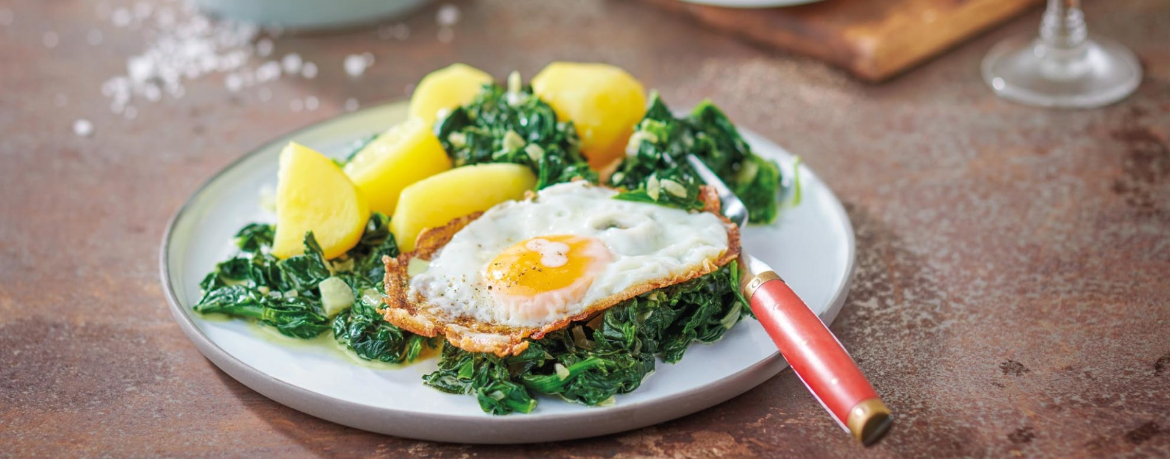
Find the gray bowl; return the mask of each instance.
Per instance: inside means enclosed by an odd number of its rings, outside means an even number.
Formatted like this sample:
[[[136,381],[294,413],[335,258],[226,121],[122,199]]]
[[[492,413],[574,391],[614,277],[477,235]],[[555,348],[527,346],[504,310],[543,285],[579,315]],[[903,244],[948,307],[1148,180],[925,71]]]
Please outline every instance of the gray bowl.
[[[432,0],[334,0],[330,1],[314,0],[196,0],[197,5],[205,12],[221,17],[268,26],[278,26],[290,29],[305,30],[317,30],[341,28],[380,21],[404,15],[430,2]]]

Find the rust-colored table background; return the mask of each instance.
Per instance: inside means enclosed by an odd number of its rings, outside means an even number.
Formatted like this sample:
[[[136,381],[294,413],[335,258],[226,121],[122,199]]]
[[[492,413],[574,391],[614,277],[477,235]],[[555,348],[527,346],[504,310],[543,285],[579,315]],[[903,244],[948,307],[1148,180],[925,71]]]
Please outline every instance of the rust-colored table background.
[[[1161,0],[1087,1],[1091,31],[1120,40],[1142,57],[1147,75],[1134,97],[1098,110],[1058,111],[1022,107],[995,98],[979,77],[978,62],[994,41],[1037,29],[1040,11],[1033,11],[885,85],[864,85],[813,60],[772,53],[702,30],[689,21],[635,1],[542,2],[494,1],[457,2],[462,14],[450,43],[437,41],[436,5],[411,19],[409,40],[381,40],[373,30],[276,39],[276,56],[295,51],[321,68],[316,79],[285,78],[269,84],[271,101],[258,101],[254,90],[230,93],[216,74],[187,84],[186,97],[137,106],[137,119],[112,114],[99,88],[107,78],[126,72],[126,57],[142,51],[142,35],[96,19],[97,5],[132,6],[120,0],[0,0],[11,20],[0,32],[0,456],[281,456],[413,454],[417,457],[870,457],[1170,455],[1170,62],[1170,3]],[[881,444],[865,451],[837,428],[789,371],[720,406],[665,424],[619,435],[553,444],[494,447],[436,444],[370,434],[319,420],[274,403],[234,381],[205,360],[174,323],[159,287],[157,264],[159,241],[168,218],[202,182],[229,162],[272,137],[342,112],[349,97],[367,105],[404,96],[407,87],[431,69],[462,60],[502,77],[514,67],[529,76],[553,59],[608,61],[623,66],[678,107],[712,97],[738,122],[801,154],[844,200],[857,233],[858,255],[852,293],[832,327],[897,415],[897,426]],[[345,55],[372,51],[378,61],[358,79],[341,71]],[[290,99],[318,96],[317,110],[291,111]],[[80,117],[94,122],[92,137],[74,135],[72,125]],[[100,47],[86,43],[91,28],[105,32]]]

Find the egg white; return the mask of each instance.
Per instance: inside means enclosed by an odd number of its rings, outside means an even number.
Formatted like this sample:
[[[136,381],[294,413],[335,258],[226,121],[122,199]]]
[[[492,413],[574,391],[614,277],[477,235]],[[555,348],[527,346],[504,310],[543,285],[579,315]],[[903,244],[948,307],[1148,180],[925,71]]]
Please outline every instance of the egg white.
[[[683,275],[718,259],[729,250],[728,232],[723,221],[709,212],[692,212],[650,204],[612,199],[618,192],[583,182],[572,182],[552,186],[541,191],[535,199],[505,203],[492,208],[458,232],[432,259],[426,269],[410,278],[409,295],[427,303],[451,318],[465,318],[482,323],[515,327],[539,327],[582,313],[591,305],[639,285]],[[599,272],[582,298],[542,317],[519,318],[493,300],[482,274],[485,266],[507,248],[530,238],[565,234],[597,238],[612,252],[614,259]]]

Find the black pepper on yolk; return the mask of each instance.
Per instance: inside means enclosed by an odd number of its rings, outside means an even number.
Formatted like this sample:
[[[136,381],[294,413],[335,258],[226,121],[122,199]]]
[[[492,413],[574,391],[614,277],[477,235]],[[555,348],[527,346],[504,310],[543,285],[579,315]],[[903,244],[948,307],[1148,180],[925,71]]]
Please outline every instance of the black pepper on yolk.
[[[570,305],[582,299],[598,273],[602,271],[605,265],[613,260],[613,255],[599,239],[570,235],[555,235],[532,238],[518,243],[504,250],[485,267],[484,276],[493,297],[501,304],[505,306],[515,318],[534,319],[562,313]]]

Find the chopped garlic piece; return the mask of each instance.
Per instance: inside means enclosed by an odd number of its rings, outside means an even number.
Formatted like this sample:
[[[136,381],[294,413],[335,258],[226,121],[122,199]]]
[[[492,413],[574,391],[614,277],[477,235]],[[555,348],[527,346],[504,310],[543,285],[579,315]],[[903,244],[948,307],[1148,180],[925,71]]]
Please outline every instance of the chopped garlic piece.
[[[673,180],[669,179],[664,179],[659,182],[661,187],[671,194],[677,197],[683,198],[687,197],[687,191],[685,187],[679,183]]]
[[[522,91],[522,82],[521,77],[518,71],[513,71],[509,76],[507,82],[507,87],[506,100],[509,105],[514,106],[519,105],[525,101],[527,97]]]
[[[646,191],[648,196],[652,199],[656,201],[658,200],[660,191],[660,185],[659,181],[656,176],[652,175],[648,179],[646,185]]]
[[[543,158],[545,152],[543,148],[539,145],[535,144],[529,144],[524,149],[526,153],[533,161],[538,162]]]
[[[454,147],[457,148],[461,148],[466,146],[466,135],[462,133],[458,132],[454,132],[448,135],[447,141]]]
[[[647,131],[636,131],[630,136],[625,149],[626,156],[636,156],[642,143],[647,141],[653,144],[658,142],[658,139],[656,135]]]
[[[508,150],[513,150],[522,148],[526,145],[526,141],[518,134],[514,131],[510,130],[504,135],[503,142],[503,147]]]
[[[355,299],[352,289],[342,279],[335,277],[329,277],[317,285],[320,291],[324,315],[331,317],[352,306]]]

